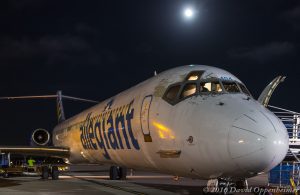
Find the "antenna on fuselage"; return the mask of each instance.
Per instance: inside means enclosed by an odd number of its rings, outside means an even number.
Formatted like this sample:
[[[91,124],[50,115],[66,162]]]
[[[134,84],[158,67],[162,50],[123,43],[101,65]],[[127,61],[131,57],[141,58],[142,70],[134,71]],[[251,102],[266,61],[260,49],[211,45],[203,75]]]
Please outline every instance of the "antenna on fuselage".
[[[155,69],[154,74],[154,76],[157,76],[157,73]]]

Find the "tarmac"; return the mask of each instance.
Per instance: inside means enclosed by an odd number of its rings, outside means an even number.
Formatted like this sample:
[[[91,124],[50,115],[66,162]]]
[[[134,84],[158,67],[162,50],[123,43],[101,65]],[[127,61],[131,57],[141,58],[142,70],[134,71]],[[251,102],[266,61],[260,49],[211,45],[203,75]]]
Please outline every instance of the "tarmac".
[[[137,172],[128,170],[127,180],[117,180],[115,181],[109,180],[108,173],[108,167],[98,166],[72,166],[69,171],[61,174],[59,180],[51,180],[53,179],[44,180],[39,177],[13,177],[5,179],[0,179],[0,195],[30,195],[34,194],[41,195],[79,194],[90,195],[96,194],[107,195],[125,195],[129,194],[148,195],[156,194],[169,195],[179,194],[188,195],[204,194],[203,191],[206,185],[207,180],[199,180],[187,178],[180,178],[176,181],[173,176],[146,172]],[[249,186],[258,187],[262,187],[267,186],[267,175],[261,175],[254,178],[248,179]]]

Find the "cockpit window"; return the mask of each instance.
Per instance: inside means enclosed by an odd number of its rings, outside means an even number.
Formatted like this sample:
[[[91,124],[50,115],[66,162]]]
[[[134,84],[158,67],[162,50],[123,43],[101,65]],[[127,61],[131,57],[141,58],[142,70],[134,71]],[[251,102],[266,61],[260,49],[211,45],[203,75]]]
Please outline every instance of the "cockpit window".
[[[243,84],[239,83],[240,89],[241,87],[242,92],[249,96],[251,96],[250,92],[248,90]]]
[[[179,84],[174,86],[173,86],[169,88],[165,96],[165,97],[167,100],[168,101],[172,102],[176,101],[178,93],[180,89],[181,85]]]
[[[239,93],[240,91],[236,83],[234,82],[223,81],[223,83],[222,81],[225,90],[230,93]]]
[[[217,81],[212,81],[214,82],[201,82],[200,84],[199,91],[203,93],[208,92],[222,92],[222,88],[221,84]]]
[[[192,71],[180,82],[175,83],[170,85],[165,92],[162,98],[170,104],[174,105],[190,97],[198,95],[212,96],[217,95],[223,94],[224,92],[233,93],[243,93],[251,97],[251,94],[243,84],[237,81],[227,79],[222,77],[220,78],[211,76],[206,78],[201,78],[205,70],[198,71]]]
[[[194,81],[199,80],[204,72],[205,71],[195,71],[190,73],[189,73],[187,77],[186,78],[187,81]]]
[[[181,99],[192,95],[196,93],[196,89],[197,89],[196,83],[189,83],[185,84],[185,85],[181,93],[180,98]]]

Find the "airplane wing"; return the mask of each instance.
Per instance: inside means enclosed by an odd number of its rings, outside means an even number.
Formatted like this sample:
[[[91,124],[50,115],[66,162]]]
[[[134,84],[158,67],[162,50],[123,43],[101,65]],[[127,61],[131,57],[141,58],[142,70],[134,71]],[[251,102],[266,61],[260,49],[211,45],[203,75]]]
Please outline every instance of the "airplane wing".
[[[27,155],[41,156],[50,157],[64,158],[68,158],[70,154],[70,150],[68,148],[54,147],[40,147],[22,146],[0,146],[0,153],[22,154]]]
[[[277,77],[267,86],[266,87],[261,94],[258,99],[258,103],[259,101],[263,106],[267,107],[269,103],[269,101],[274,91],[277,87],[279,84],[280,83],[284,81],[286,77],[284,76],[279,76]]]

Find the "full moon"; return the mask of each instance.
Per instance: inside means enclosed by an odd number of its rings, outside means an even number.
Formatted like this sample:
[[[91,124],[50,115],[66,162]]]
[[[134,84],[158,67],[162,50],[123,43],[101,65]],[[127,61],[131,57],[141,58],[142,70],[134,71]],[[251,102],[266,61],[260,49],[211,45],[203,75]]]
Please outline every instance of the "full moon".
[[[189,8],[185,9],[184,13],[185,17],[190,18],[193,16],[193,10]]]

